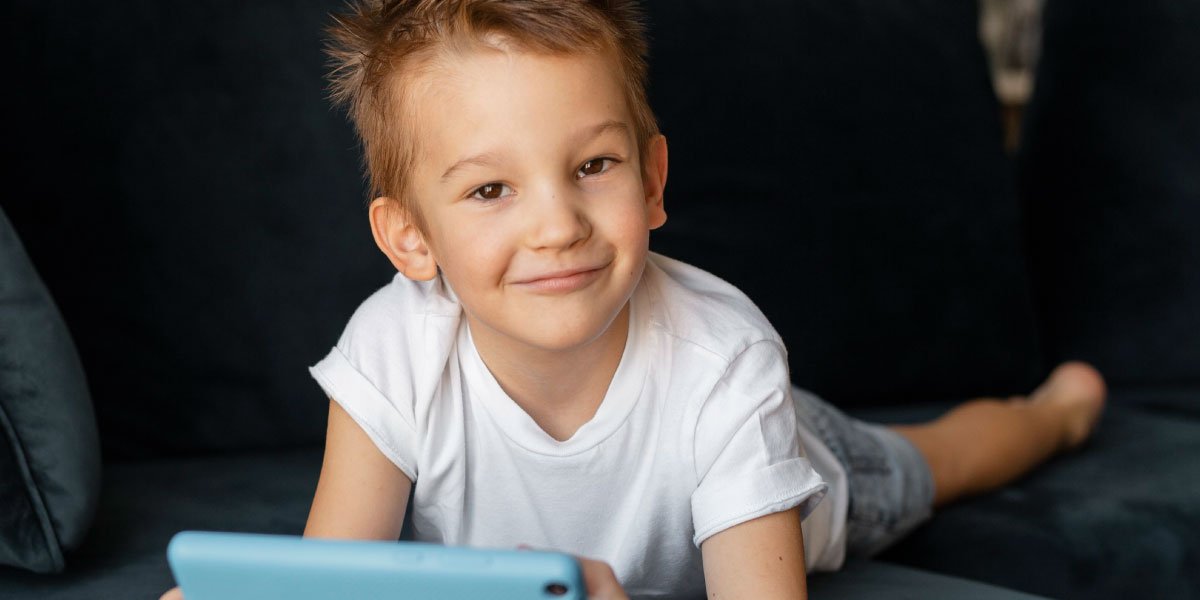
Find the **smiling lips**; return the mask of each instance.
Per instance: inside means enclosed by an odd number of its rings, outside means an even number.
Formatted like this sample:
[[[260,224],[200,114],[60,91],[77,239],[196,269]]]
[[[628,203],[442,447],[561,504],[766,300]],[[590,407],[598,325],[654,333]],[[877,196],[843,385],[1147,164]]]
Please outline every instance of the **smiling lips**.
[[[608,264],[597,267],[588,267],[563,270],[540,275],[527,280],[515,282],[514,285],[536,292],[561,293],[570,292],[585,287],[597,279]]]

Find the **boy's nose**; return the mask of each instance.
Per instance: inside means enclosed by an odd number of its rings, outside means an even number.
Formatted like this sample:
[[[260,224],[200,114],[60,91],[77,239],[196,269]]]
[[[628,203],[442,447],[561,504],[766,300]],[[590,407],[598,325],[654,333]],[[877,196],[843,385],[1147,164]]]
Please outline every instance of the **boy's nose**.
[[[548,248],[568,248],[589,237],[592,229],[591,225],[578,198],[568,191],[556,189],[544,191],[536,202],[530,203],[530,213],[523,217],[529,219],[528,240],[530,246],[535,249]]]

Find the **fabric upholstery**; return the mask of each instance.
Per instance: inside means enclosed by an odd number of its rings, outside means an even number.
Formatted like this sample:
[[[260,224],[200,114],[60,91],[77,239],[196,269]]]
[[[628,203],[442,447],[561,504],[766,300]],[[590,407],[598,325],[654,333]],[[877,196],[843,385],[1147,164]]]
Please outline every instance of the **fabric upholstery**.
[[[13,11],[19,54],[14,78],[38,93],[19,94],[13,146],[23,148],[5,194],[6,206],[30,250],[74,331],[91,383],[106,455],[115,458],[302,445],[321,440],[328,403],[304,370],[328,351],[356,306],[395,272],[374,246],[367,223],[356,143],[343,116],[330,108],[324,87],[320,32],[340,0],[298,2],[278,0],[244,3],[196,2],[130,7],[111,3],[51,3],[16,0]],[[46,185],[61,178],[68,167],[71,185]]]
[[[738,285],[765,312],[787,343],[794,382],[842,405],[902,403],[985,393],[1005,394],[1027,388],[1039,377],[1032,304],[1021,246],[1021,220],[1009,163],[1003,154],[997,108],[977,36],[976,3],[857,0],[846,2],[749,2],[658,0],[646,3],[651,19],[651,101],[670,144],[670,176],[666,193],[667,225],[652,234],[652,248],[697,264]]]
[[[1171,598],[1178,600],[1200,597],[1200,459],[1200,394],[1192,394],[1189,409],[1145,398],[1143,393],[1117,389],[1093,439],[1080,452],[1061,456],[1034,472],[1030,477],[998,492],[946,508],[904,542],[878,558],[1056,598],[1073,599]],[[911,411],[909,418],[924,418],[937,411]],[[899,415],[869,414],[863,416],[893,420]]]
[[[0,569],[0,596],[8,600],[74,600],[80,598],[155,598],[173,584],[165,556],[166,545],[173,534],[184,529],[212,529],[287,534],[301,534],[319,471],[321,454],[315,449],[284,452],[244,453],[237,456],[142,461],[109,465],[101,503],[103,507],[93,535],[73,556],[66,572],[53,579]],[[1029,596],[951,577],[873,562],[860,562],[847,567],[851,577],[829,576],[813,578],[811,598],[849,600],[885,597],[929,600],[975,598],[983,600],[1020,600]]]
[[[1183,386],[1200,393],[1200,219],[1200,36],[1200,3],[1169,0],[1114,0],[1100,10],[1085,0],[1049,0],[1045,10],[1045,36],[1036,85],[1025,126],[1020,164],[1021,185],[1029,213],[1031,262],[1037,281],[1037,302],[1048,363],[1077,357],[1094,363],[1112,382],[1142,388]]]
[[[99,442],[87,384],[70,335],[54,303],[39,278],[4,212],[0,209],[0,565],[10,565],[44,573],[60,571],[64,567],[63,551],[79,544],[92,521],[99,490],[100,468]]]
[[[107,465],[98,518],[86,542],[69,556],[66,572],[51,578],[8,569],[0,569],[0,597],[7,600],[146,599],[157,598],[174,584],[166,560],[166,547],[172,535],[183,530],[216,530],[301,535],[320,469],[321,451],[316,448],[279,452],[244,453],[234,456],[124,462]]]
[[[1029,600],[1039,597],[963,579],[916,570],[876,561],[850,561],[837,575],[819,574],[808,577],[809,596],[812,600],[862,598],[867,599],[912,600]]]

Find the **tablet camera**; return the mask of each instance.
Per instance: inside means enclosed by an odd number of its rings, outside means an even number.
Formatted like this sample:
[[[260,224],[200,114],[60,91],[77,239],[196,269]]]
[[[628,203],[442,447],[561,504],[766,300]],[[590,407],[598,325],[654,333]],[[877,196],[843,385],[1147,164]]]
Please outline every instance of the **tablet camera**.
[[[545,586],[545,591],[547,595],[557,597],[564,596],[569,592],[569,588],[565,585],[560,583],[551,583]]]

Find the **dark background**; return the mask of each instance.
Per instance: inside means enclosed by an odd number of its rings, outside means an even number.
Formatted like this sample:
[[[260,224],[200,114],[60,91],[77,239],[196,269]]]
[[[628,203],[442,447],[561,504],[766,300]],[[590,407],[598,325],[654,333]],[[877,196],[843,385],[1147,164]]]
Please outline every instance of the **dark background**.
[[[11,112],[15,154],[4,204],[72,328],[91,383],[106,452],[122,457],[315,443],[321,439],[325,401],[304,370],[331,347],[352,309],[391,274],[368,235],[358,149],[347,121],[325,101],[321,31],[337,2],[176,3],[13,3],[16,109]],[[1011,164],[1003,153],[998,115],[976,36],[974,5],[948,8],[941,2],[764,5],[770,20],[751,9],[730,12],[720,3],[650,2],[652,103],[672,144],[667,226],[653,236],[653,248],[711,270],[743,288],[766,312],[788,342],[794,381],[845,406],[896,404],[1028,391],[1047,370],[1036,334]]]

